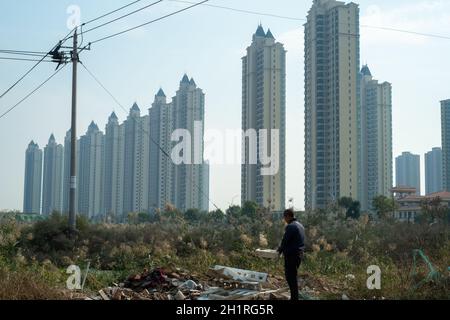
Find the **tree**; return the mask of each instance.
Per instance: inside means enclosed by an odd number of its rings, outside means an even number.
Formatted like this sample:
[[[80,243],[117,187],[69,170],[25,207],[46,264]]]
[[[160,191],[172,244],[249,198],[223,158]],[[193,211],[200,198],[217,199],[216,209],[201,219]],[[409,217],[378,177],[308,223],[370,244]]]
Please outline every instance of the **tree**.
[[[184,215],[183,213],[178,210],[175,206],[168,204],[167,204],[164,211],[161,216],[162,220],[168,220],[176,222],[181,223],[185,222]]]
[[[207,216],[207,220],[215,222],[220,222],[224,221],[225,215],[220,209],[210,212]]]
[[[129,212],[127,216],[127,220],[129,224],[138,224],[139,220],[138,214],[135,212]]]
[[[258,205],[254,202],[249,201],[245,202],[242,208],[242,215],[252,218],[256,217],[256,216],[258,209]]]
[[[338,205],[346,210],[346,216],[347,218],[358,219],[360,216],[360,210],[361,206],[359,201],[355,201],[350,197],[343,197],[338,200]]]
[[[380,218],[384,219],[388,218],[389,214],[391,214],[395,211],[397,206],[394,199],[386,197],[386,196],[381,195],[376,197],[372,200],[372,206],[377,213]]]
[[[138,213],[137,219],[140,224],[149,222],[150,220],[150,214],[146,212],[142,212]]]
[[[197,209],[190,209],[186,211],[184,215],[186,220],[190,222],[197,222],[201,220],[204,216],[204,213]]]
[[[348,209],[346,214],[347,218],[358,219],[359,219],[361,206],[359,201],[353,201],[351,205]]]
[[[242,210],[240,206],[234,205],[232,206],[230,206],[226,211],[226,213],[228,217],[239,218],[242,214]]]
[[[422,211],[425,216],[425,220],[427,220],[431,222],[445,222],[449,212],[449,210],[448,206],[444,205],[441,198],[439,197],[434,197],[436,198],[424,200],[421,205]]]
[[[338,205],[343,208],[347,209],[351,207],[353,203],[353,199],[350,197],[343,197],[338,200]]]

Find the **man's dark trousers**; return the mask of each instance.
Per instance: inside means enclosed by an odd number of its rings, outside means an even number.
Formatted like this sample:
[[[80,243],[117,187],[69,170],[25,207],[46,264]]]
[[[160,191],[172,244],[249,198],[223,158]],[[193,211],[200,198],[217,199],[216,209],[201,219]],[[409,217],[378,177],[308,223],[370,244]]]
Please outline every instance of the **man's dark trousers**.
[[[298,282],[297,278],[298,274],[298,269],[302,261],[303,255],[302,251],[294,254],[285,255],[284,260],[285,258],[285,274],[286,280],[289,286],[291,294],[291,300],[299,300],[298,287]]]

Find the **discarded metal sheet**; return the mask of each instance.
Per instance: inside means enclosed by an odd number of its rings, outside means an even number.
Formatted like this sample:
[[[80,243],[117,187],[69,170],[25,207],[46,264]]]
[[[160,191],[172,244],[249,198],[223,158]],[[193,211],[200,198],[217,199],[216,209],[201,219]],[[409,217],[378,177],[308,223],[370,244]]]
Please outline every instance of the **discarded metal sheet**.
[[[234,280],[239,281],[250,281],[263,282],[267,282],[268,274],[266,273],[256,272],[248,270],[239,269],[228,267],[217,265],[212,270],[219,271],[225,275],[230,277]]]
[[[259,257],[269,259],[273,259],[273,260],[278,258],[279,257],[279,253],[275,250],[265,249],[257,249],[255,252]]]

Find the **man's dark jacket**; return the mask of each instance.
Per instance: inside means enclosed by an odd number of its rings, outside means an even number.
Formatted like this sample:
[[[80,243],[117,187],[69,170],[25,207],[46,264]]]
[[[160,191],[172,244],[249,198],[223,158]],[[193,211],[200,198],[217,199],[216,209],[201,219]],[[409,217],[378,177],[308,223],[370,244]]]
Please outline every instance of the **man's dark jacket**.
[[[295,219],[291,223],[286,226],[284,236],[280,246],[278,250],[279,253],[283,253],[284,256],[295,255],[305,250],[305,230],[302,224]]]

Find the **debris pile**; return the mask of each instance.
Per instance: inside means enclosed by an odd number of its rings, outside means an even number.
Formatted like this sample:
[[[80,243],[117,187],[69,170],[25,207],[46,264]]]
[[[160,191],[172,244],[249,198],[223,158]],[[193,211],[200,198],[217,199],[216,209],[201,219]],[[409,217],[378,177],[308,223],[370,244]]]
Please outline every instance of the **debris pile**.
[[[150,272],[146,269],[142,274],[132,275],[125,281],[124,286],[126,288],[132,289],[135,291],[139,292],[145,289],[155,289],[166,290],[169,286],[167,279],[167,277],[162,270],[158,268]]]
[[[284,283],[280,277],[269,278],[267,273],[257,272],[221,266],[216,266],[209,269],[207,275],[200,280],[196,275],[185,272],[178,268],[174,271],[166,272],[159,268],[150,271],[146,270],[140,274],[130,276],[122,283],[101,290],[93,297],[85,298],[89,300],[288,300],[290,296],[288,288],[284,287]]]

